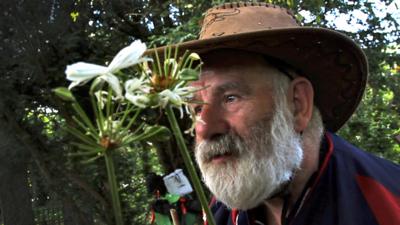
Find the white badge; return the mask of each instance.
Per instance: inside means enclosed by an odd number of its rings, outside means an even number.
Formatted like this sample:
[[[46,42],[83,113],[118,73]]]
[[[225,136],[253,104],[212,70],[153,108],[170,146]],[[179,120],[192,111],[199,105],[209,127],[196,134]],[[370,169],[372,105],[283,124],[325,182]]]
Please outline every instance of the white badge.
[[[164,183],[167,189],[167,190],[170,194],[174,194],[182,196],[191,193],[193,190],[188,179],[187,178],[184,174],[182,170],[183,169],[176,169],[174,172],[164,177],[163,176]]]

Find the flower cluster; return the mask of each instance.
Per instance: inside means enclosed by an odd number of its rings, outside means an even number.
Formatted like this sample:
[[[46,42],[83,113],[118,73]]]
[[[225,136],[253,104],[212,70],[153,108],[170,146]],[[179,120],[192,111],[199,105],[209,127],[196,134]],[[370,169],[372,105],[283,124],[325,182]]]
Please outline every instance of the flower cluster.
[[[150,128],[143,131],[146,124],[142,123],[137,123],[136,119],[141,111],[146,108],[158,108],[165,109],[168,105],[179,109],[183,118],[185,110],[195,124],[196,118],[189,109],[188,105],[194,93],[200,89],[186,85],[190,81],[197,80],[201,65],[199,56],[195,53],[186,52],[178,58],[178,48],[168,47],[164,52],[164,61],[160,60],[156,50],[152,58],[144,55],[147,49],[145,44],[138,40],[119,51],[107,66],[84,62],[80,62],[68,65],[65,72],[67,80],[71,81],[68,89],[60,88],[55,91],[64,98],[73,101],[73,107],[76,112],[74,120],[78,126],[69,126],[70,132],[83,142],[75,144],[82,149],[97,149],[86,154],[88,156],[92,155],[95,159],[102,155],[108,149],[114,149],[127,146],[132,142],[148,138],[150,134],[156,135],[159,131],[159,135],[169,133],[160,126],[156,126],[149,134]],[[92,82],[89,92],[95,117],[95,124],[80,106],[69,90],[88,83]],[[192,132],[194,126],[190,128]]]
[[[122,97],[122,92],[119,79],[114,74],[122,69],[123,69],[134,65],[143,62],[151,60],[146,57],[141,57],[146,50],[146,45],[139,40],[132,43],[131,45],[124,48],[118,53],[107,67],[105,66],[83,62],[79,62],[68,66],[67,67],[65,72],[68,80],[72,81],[68,88],[71,89],[76,86],[85,84],[96,77],[94,83],[107,82],[112,88],[118,97]]]
[[[187,82],[198,78],[198,74],[199,66],[194,69],[190,68],[195,61],[199,61],[200,57],[195,53],[193,53],[180,59],[180,62],[174,58],[165,59],[162,67],[157,56],[157,62],[151,58],[142,56],[146,50],[146,45],[140,41],[136,41],[124,48],[116,55],[108,66],[105,66],[83,62],[79,62],[68,66],[66,70],[67,79],[71,81],[69,89],[85,84],[93,79],[93,87],[101,85],[105,82],[109,84],[115,96],[114,100],[122,101],[126,100],[140,108],[153,107],[158,107],[165,108],[169,103],[179,108],[184,105],[187,105],[187,100],[192,98],[193,93],[197,91],[197,88],[186,86]],[[134,76],[127,80],[123,80],[117,75],[123,69],[137,65],[140,72],[138,77]],[[107,91],[102,90],[94,93],[102,106],[104,105],[105,98]],[[149,63],[153,64],[155,71],[149,69]],[[124,90],[120,87],[123,82]]]
[[[194,186],[196,193],[207,216],[210,225],[215,224],[207,205],[207,201],[198,176],[192,162],[186,145],[172,108],[178,108],[183,116],[185,111],[191,117],[193,122],[190,131],[192,132],[195,124],[198,120],[188,106],[193,96],[200,88],[187,86],[188,82],[198,80],[201,64],[200,57],[195,53],[190,54],[186,51],[183,55],[178,57],[179,53],[178,47],[166,47],[161,61],[157,49],[153,51],[154,57],[145,57],[146,45],[140,41],[134,41],[133,43],[119,51],[108,65],[100,65],[84,62],[80,62],[68,65],[65,72],[67,78],[71,83],[68,88],[55,88],[55,93],[63,99],[70,102],[75,113],[72,117],[73,123],[68,123],[67,131],[80,141],[71,143],[77,147],[78,151],[69,155],[84,157],[86,163],[92,162],[101,157],[105,159],[115,220],[117,225],[123,225],[123,220],[121,206],[118,193],[118,183],[116,177],[112,155],[116,150],[131,147],[133,143],[140,141],[163,140],[170,138],[172,129],[179,150]],[[91,82],[89,93],[92,108],[93,116],[89,116],[74,96],[70,90],[89,83]],[[146,115],[141,116],[141,112],[147,108],[159,108],[165,112],[170,125],[169,129],[165,126],[147,124]]]

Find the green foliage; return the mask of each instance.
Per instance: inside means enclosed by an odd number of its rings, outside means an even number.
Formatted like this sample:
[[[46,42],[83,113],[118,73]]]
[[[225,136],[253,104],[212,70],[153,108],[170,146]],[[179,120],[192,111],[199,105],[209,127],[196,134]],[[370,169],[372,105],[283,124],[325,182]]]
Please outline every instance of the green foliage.
[[[341,129],[340,134],[348,138],[351,142],[380,156],[386,158],[395,162],[400,163],[400,145],[395,141],[394,137],[400,133],[400,110],[399,106],[400,88],[400,74],[391,65],[383,61],[376,68],[371,63],[371,72],[374,70],[378,72],[372,73],[369,82],[364,98],[356,113],[346,125]]]

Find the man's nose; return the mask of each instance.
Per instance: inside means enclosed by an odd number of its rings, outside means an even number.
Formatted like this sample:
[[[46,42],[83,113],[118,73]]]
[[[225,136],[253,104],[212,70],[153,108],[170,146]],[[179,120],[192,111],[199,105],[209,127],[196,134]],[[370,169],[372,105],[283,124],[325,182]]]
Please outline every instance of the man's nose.
[[[222,135],[227,133],[229,130],[229,124],[225,117],[224,111],[217,106],[210,104],[204,104],[199,115],[201,120],[196,123],[196,142],[200,142],[204,140],[211,140],[216,138]]]

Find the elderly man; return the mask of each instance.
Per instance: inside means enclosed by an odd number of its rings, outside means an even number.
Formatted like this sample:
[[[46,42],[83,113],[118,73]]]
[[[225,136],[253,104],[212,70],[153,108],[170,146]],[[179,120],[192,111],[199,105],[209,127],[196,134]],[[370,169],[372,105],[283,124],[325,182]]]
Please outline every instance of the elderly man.
[[[335,31],[319,28],[299,27],[292,15],[285,9],[275,6],[258,3],[229,3],[209,10],[205,17],[199,40],[183,43],[180,47],[200,53],[204,62],[200,80],[192,85],[206,87],[196,95],[196,100],[204,103],[192,106],[200,120],[196,125],[196,139],[195,156],[206,184],[215,196],[211,206],[218,225],[282,224],[303,225],[378,225],[400,224],[400,170],[399,166],[358,149],[334,134],[348,119],[357,107],[366,84],[368,70],[365,56],[360,48],[349,38]]]

